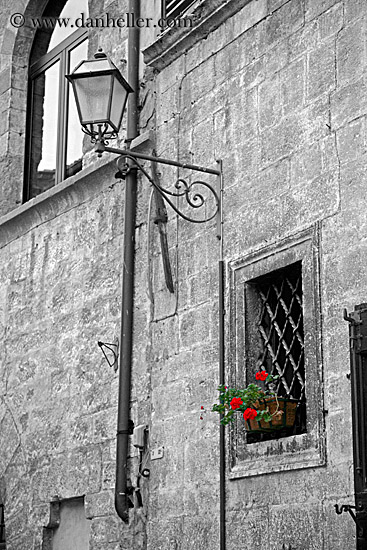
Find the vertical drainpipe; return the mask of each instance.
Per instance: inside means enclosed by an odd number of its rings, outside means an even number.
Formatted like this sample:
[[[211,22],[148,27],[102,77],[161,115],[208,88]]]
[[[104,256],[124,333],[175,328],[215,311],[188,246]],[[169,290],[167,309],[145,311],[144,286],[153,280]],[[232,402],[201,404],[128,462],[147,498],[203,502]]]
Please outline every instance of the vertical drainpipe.
[[[129,498],[127,494],[127,463],[129,444],[130,422],[131,376],[133,325],[134,270],[135,258],[135,233],[137,190],[137,170],[133,168],[128,173],[125,180],[125,205],[122,298],[119,382],[117,432],[116,459],[115,508],[118,515],[124,522],[128,523]],[[138,110],[137,105],[139,85],[139,28],[133,26],[129,28],[128,41],[128,81],[134,91],[129,97],[127,120],[127,148],[138,133]],[[128,12],[133,15],[129,17],[134,21],[139,17],[140,7],[140,0],[129,0]]]

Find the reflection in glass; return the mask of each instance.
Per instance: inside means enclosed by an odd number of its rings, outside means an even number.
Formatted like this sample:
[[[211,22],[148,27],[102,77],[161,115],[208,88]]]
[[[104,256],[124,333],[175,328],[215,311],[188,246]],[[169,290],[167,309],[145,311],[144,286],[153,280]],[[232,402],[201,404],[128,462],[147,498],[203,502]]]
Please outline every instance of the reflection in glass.
[[[55,27],[52,33],[51,39],[48,47],[48,51],[52,51],[51,50],[74,32],[83,24],[82,15],[84,13],[84,22],[89,16],[88,0],[68,0],[65,5],[58,19],[59,23]]]
[[[67,83],[69,92],[68,93],[69,102],[68,111],[67,134],[66,163],[66,172],[65,176],[68,177],[82,169],[82,147],[84,134],[81,129],[74,96],[70,83]],[[69,53],[69,61],[70,73],[74,68],[78,64],[88,56],[88,42],[86,39]]]
[[[34,79],[33,84],[32,132],[32,143],[30,163],[31,193],[31,198],[45,191],[55,185],[56,177],[57,131],[59,82],[59,64],[58,62]]]

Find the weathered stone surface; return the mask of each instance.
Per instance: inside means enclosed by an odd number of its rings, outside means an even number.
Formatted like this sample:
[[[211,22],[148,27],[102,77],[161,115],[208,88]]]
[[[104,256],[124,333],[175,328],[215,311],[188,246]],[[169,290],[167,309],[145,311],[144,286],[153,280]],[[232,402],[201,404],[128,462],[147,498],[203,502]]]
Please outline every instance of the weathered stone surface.
[[[9,27],[9,14],[15,7],[8,1],[0,6],[0,19],[6,32],[1,34],[0,79],[0,196],[1,203],[0,238],[0,494],[5,503],[8,550],[41,550],[43,528],[49,520],[49,503],[56,495],[63,500],[85,495],[85,515],[91,522],[90,550],[212,550],[219,545],[219,421],[210,411],[218,383],[218,248],[215,220],[206,226],[179,221],[169,206],[166,230],[175,293],[168,292],[164,276],[160,238],[151,210],[148,228],[149,185],[144,177],[138,180],[131,420],[149,426],[143,462],[151,476],[140,480],[144,507],[131,510],[129,525],[122,524],[114,510],[118,377],[102,356],[97,341],[116,342],[120,329],[125,181],[114,181],[115,165],[111,158],[98,160],[86,145],[85,171],[25,205],[21,205],[24,158],[27,66],[34,30],[27,28],[17,31]],[[311,468],[306,459],[293,470],[242,478],[233,467],[233,432],[226,431],[226,532],[228,548],[327,550],[346,550],[354,545],[355,529],[349,517],[335,515],[334,503],[353,502],[353,465],[348,327],[342,317],[342,308],[365,302],[367,283],[365,260],[367,251],[366,168],[366,2],[359,0],[219,0],[200,3],[196,12],[207,24],[174,43],[172,32],[161,36],[150,52],[156,69],[145,70],[139,101],[141,129],[153,129],[157,155],[217,168],[216,159],[223,159],[223,250],[225,263],[264,250],[270,243],[282,247],[286,238],[312,226],[320,227],[320,240],[312,252],[320,265],[321,315],[317,322],[323,343],[319,367],[323,393],[316,411],[322,427],[315,445],[325,440],[326,460]],[[121,68],[125,68],[127,30],[110,28],[91,32],[91,45],[101,44]],[[227,306],[231,282],[226,279],[226,382],[242,369],[244,358],[228,355],[228,337],[240,337],[230,324],[238,321]],[[161,186],[171,188],[178,177],[215,183],[217,178],[175,167],[159,166]],[[127,2],[105,0],[102,8],[117,16],[128,9]],[[138,470],[138,451],[130,444],[128,466],[134,484]],[[39,3],[23,1],[16,10],[38,14]],[[142,44],[147,45],[156,31],[142,28]],[[150,451],[163,446],[164,458],[150,460]],[[90,13],[101,14],[101,2],[92,0]],[[299,446],[288,441],[283,447],[295,455]],[[276,470],[279,453],[267,458]],[[304,263],[306,274],[318,264]],[[157,13],[158,0],[146,8]],[[306,388],[312,388],[316,381],[306,379]]]

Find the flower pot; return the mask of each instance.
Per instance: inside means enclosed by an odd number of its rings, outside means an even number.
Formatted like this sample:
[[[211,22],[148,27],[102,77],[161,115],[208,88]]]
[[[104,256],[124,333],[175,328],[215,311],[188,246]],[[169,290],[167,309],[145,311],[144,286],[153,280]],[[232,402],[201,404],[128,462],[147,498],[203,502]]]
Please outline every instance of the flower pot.
[[[287,428],[292,428],[295,422],[296,412],[298,401],[296,400],[272,396],[270,396],[260,400],[254,404],[254,408],[261,410],[267,409],[272,416],[271,421],[267,422],[263,420],[259,421],[255,419],[245,421],[246,430],[250,432],[270,432]]]

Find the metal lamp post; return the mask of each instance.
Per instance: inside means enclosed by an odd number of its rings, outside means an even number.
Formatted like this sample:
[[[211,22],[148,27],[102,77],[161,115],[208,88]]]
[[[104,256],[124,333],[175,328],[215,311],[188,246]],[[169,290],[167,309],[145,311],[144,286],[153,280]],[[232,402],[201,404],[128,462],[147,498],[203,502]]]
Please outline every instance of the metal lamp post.
[[[134,91],[115,66],[103,52],[99,51],[93,60],[82,62],[67,78],[72,83],[81,124],[84,132],[89,134],[99,156],[105,151],[119,155],[117,163],[120,176],[126,181],[125,194],[124,246],[123,269],[121,333],[117,433],[115,508],[122,521],[128,522],[128,508],[132,506],[129,496],[127,473],[128,439],[132,432],[133,423],[130,419],[131,377],[133,314],[136,194],[136,169],[140,170],[163,198],[174,210],[183,219],[196,223],[204,223],[215,218],[217,219],[217,238],[221,239],[222,222],[221,213],[222,177],[222,166],[219,160],[217,169],[208,168],[135,152],[128,149],[111,148],[107,144],[107,140],[117,136],[129,94]],[[182,178],[177,179],[173,189],[166,189],[141,165],[140,160],[144,160],[183,168],[216,176],[216,189],[206,181],[196,180],[190,183]],[[135,137],[137,112],[136,103],[136,93],[130,96],[135,98],[128,108],[127,144]],[[137,64],[138,45],[134,44],[130,49],[132,57],[128,60],[129,78],[134,78],[137,87],[137,73],[133,66]],[[185,200],[185,211],[180,210],[177,204],[178,198]],[[188,215],[188,210],[204,213],[202,217]],[[208,196],[211,198],[211,208],[206,209]],[[222,252],[220,252],[220,261],[222,266]]]

